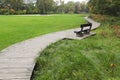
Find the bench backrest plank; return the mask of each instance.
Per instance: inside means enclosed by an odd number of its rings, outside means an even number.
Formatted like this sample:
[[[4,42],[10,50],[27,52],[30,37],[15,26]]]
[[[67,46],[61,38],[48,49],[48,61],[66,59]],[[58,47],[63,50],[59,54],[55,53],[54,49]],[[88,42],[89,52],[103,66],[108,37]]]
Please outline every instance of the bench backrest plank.
[[[81,29],[81,31],[84,31],[84,27],[89,27],[88,30],[90,31],[92,27],[92,23],[88,23],[86,24],[82,24],[80,25]]]

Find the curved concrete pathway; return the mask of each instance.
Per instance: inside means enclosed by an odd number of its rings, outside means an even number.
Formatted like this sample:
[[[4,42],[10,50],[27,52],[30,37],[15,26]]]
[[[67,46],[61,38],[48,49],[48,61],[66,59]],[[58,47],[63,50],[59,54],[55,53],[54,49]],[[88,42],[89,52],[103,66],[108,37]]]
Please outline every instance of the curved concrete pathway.
[[[38,37],[24,41],[13,45],[5,49],[0,52],[0,80],[30,80],[34,66],[35,66],[35,58],[39,56],[39,54],[38,53],[42,51],[44,49],[49,45],[52,43],[53,43],[61,39],[63,39],[71,36],[75,36],[75,33],[74,35],[73,31],[78,30],[80,29],[78,27],[77,29],[73,29],[57,32],[52,33],[48,34]],[[101,24],[93,21],[93,20],[86,18],[85,19],[93,24],[92,29],[98,28],[97,27]],[[81,37],[80,39],[82,39]]]

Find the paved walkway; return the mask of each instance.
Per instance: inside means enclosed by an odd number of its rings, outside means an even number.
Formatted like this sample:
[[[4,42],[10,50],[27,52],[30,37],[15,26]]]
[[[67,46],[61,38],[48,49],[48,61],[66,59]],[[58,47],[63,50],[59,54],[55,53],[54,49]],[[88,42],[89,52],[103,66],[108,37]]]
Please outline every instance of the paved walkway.
[[[46,46],[50,45],[50,44],[55,42],[61,39],[73,36],[74,36],[76,35],[72,32],[79,29],[78,27],[77,29],[73,29],[57,32],[52,33],[48,34],[38,37],[24,41],[13,45],[5,49],[0,52],[0,80],[30,80],[31,75],[35,64],[35,58],[39,56],[39,54],[38,53],[42,51],[42,50],[46,48]],[[91,28],[93,29],[97,28],[100,24],[93,21],[91,19],[85,18],[87,21],[88,19],[88,21],[93,23],[93,27]]]

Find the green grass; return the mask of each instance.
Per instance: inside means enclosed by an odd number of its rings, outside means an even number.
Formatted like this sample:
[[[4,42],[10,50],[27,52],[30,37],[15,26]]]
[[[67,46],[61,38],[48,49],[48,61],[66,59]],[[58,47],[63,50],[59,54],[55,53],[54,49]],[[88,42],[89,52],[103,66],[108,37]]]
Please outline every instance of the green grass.
[[[113,28],[109,27],[112,25],[117,25],[116,22],[120,23],[119,22],[120,20],[116,20],[116,21],[111,23],[109,20],[107,23],[107,21],[102,24],[100,28],[95,31],[97,34],[96,36],[90,37],[86,39],[80,41],[78,40],[62,40],[55,43],[49,46],[41,53],[40,57],[38,57],[36,66],[33,75],[33,79],[31,80],[120,80],[120,36],[116,35],[114,32]],[[120,31],[120,28],[119,29]]]
[[[80,23],[81,23],[85,22],[81,16],[84,16],[82,15],[78,15],[72,14],[74,15],[70,14],[72,15],[61,15],[45,16],[0,16],[0,50],[1,50],[13,44],[24,40],[38,36],[52,32],[68,29],[73,28],[79,27]]]

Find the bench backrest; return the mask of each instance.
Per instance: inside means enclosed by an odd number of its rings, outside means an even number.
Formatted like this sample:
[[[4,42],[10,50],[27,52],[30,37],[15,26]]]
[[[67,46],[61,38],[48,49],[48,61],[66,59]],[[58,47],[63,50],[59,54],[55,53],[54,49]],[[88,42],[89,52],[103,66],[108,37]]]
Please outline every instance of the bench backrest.
[[[92,23],[88,23],[86,24],[82,24],[80,25],[81,29],[82,32],[84,28],[85,27],[89,27],[89,31],[90,31],[92,27]]]
[[[81,24],[81,27],[85,27],[92,26],[92,23],[89,23],[85,24]]]

